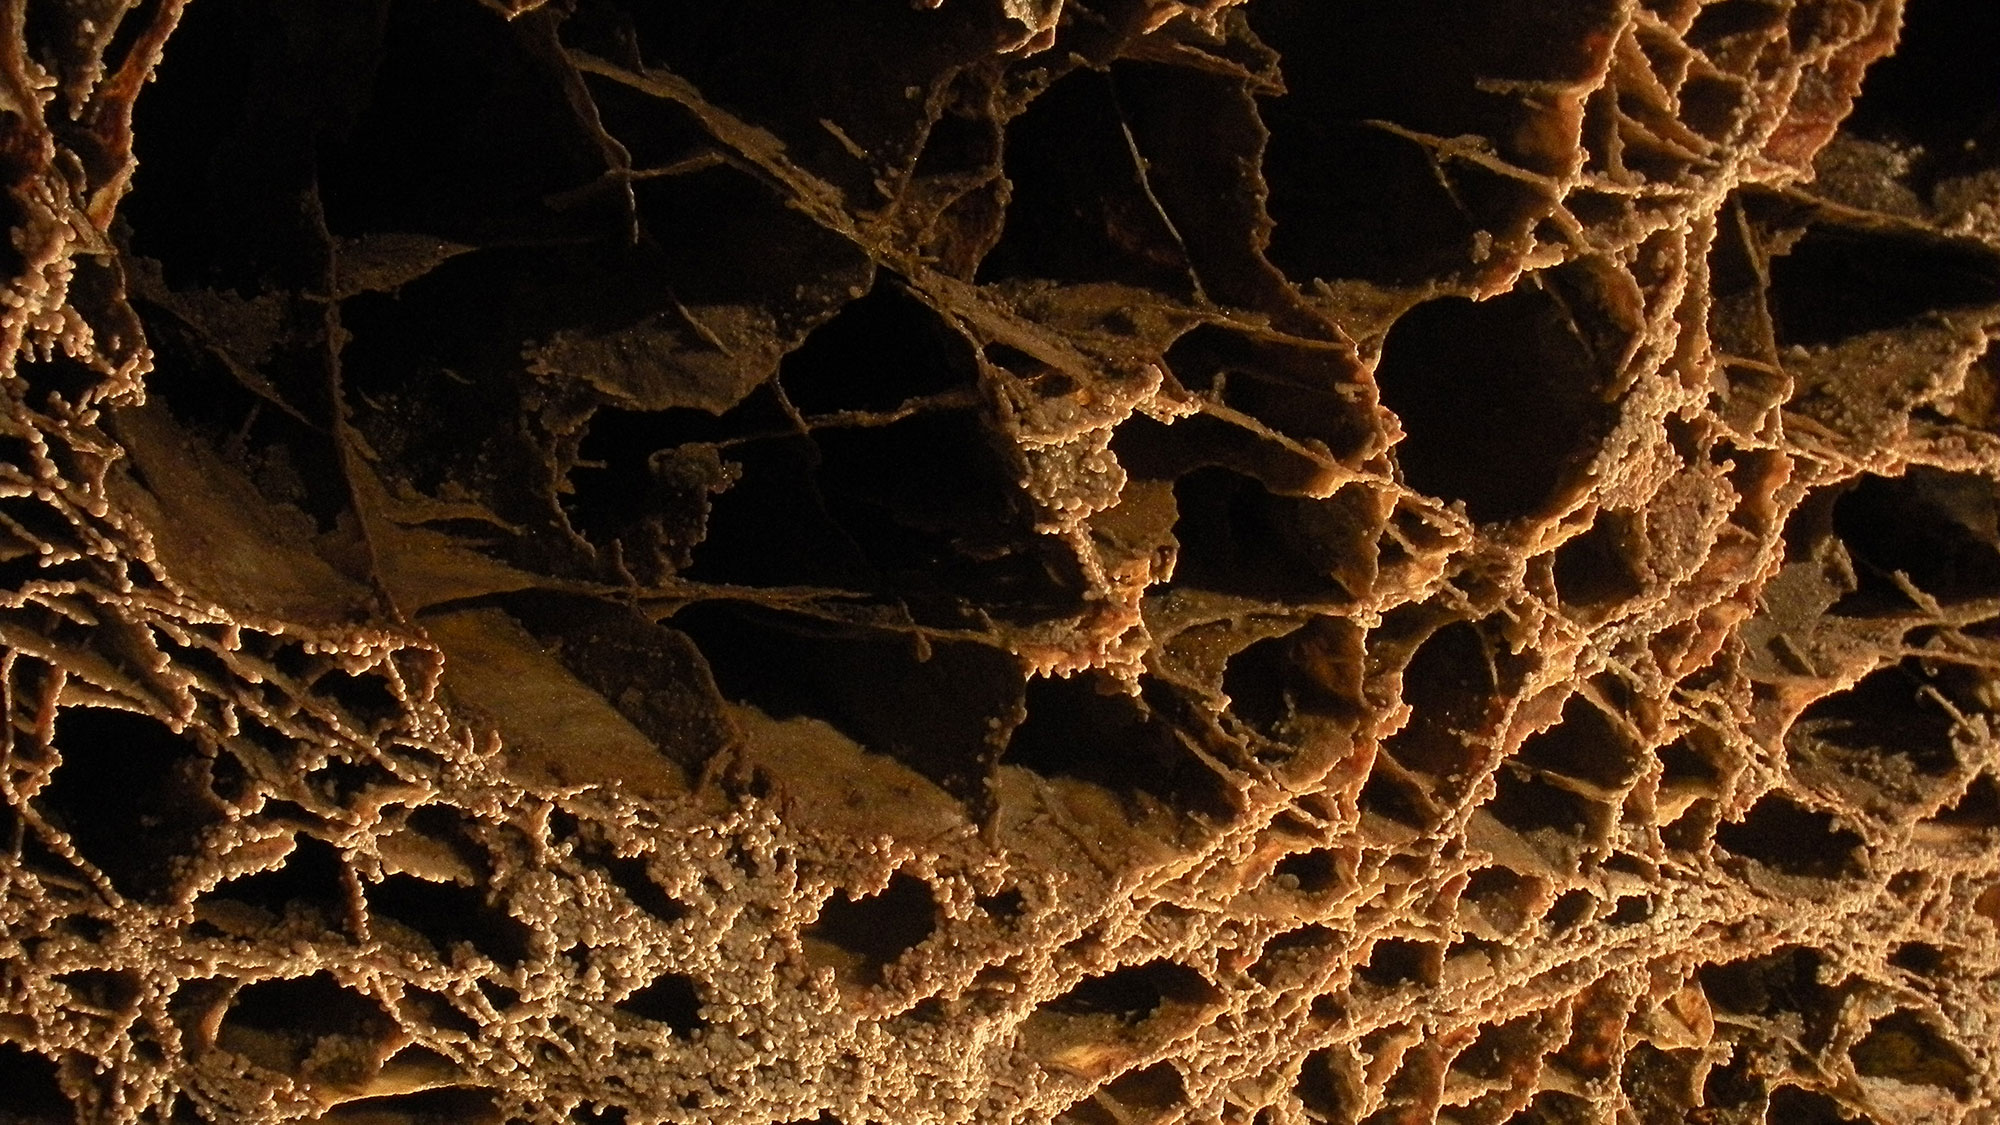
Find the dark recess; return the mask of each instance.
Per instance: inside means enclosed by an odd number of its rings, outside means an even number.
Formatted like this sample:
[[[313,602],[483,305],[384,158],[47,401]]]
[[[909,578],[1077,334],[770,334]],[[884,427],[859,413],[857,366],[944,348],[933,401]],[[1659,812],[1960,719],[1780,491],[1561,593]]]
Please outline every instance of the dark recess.
[[[1571,297],[1552,279],[1546,285],[1528,281],[1506,294],[1480,303],[1453,296],[1430,301],[1404,314],[1389,331],[1375,375],[1383,401],[1399,418],[1408,435],[1394,450],[1405,478],[1414,488],[1450,500],[1463,500],[1474,520],[1492,523],[1535,514],[1578,463],[1591,452],[1612,414],[1599,395],[1611,365],[1619,358],[1576,330]]]

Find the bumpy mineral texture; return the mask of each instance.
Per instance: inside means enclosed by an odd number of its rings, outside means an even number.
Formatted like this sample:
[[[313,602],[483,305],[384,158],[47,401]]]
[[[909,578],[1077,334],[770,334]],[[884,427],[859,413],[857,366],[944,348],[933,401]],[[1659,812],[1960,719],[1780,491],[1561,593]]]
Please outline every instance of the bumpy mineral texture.
[[[2000,1099],[2000,5],[1931,0],[955,0],[16,0],[0,5],[0,358],[0,1123],[1047,1123],[1994,1123]]]

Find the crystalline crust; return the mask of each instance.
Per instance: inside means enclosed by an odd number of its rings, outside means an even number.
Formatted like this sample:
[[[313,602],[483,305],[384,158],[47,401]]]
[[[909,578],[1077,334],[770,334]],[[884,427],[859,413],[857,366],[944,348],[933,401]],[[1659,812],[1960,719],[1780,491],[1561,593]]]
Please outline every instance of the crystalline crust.
[[[1067,0],[486,0],[23,0],[0,27],[0,357],[0,706],[0,1122],[697,1123],[1965,1123],[2000,1121],[2000,7],[1943,0]]]

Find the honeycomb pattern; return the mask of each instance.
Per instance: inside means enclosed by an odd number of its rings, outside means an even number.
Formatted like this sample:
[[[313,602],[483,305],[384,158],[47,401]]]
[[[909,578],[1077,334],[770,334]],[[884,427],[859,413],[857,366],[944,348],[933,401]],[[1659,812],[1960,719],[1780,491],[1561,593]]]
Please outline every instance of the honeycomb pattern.
[[[30,0],[0,30],[0,173],[11,236],[0,287],[0,1123],[1060,1123],[1064,1125],[1993,1122],[2000,1104],[2000,118],[1992,110],[2000,11],[1936,0],[1351,0],[861,0],[841,5],[601,0]]]

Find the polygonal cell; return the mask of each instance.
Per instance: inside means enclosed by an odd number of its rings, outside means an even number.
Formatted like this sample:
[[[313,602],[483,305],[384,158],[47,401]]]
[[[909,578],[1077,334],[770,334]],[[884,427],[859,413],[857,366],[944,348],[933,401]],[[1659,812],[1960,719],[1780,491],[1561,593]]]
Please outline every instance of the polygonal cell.
[[[1360,683],[1351,672],[1359,667],[1360,634],[1348,623],[1335,618],[1317,617],[1292,633],[1255,642],[1229,658],[1223,674],[1223,691],[1229,698],[1231,713],[1269,737],[1280,737],[1295,720],[1315,717],[1352,721],[1362,712]]]
[[[601,871],[637,907],[660,922],[671,924],[685,918],[689,911],[688,905],[671,897],[656,881],[645,856],[624,856],[616,854],[610,847],[585,845],[577,849],[578,858]]]
[[[1898,945],[1889,957],[1889,963],[1895,967],[1919,976],[1929,976],[1939,973],[1947,965],[1947,958],[1943,950],[1936,946],[1925,942],[1908,942]]]
[[[1857,1072],[1865,1078],[1880,1078],[1908,1084],[1942,1087],[1961,1099],[1970,1095],[1974,1067],[1962,1049],[1940,1034],[1932,1022],[1915,1012],[1904,1008],[1874,1021],[1867,1035],[1848,1050]]]
[[[1397,1125],[1405,1121],[1431,1121],[1436,1119],[1445,1071],[1444,1053],[1440,1044],[1433,1040],[1414,1044],[1403,1054],[1394,1072],[1382,1086],[1383,1107],[1361,1120],[1368,1125]]]
[[[707,137],[696,118],[678,103],[638,90],[601,75],[587,73],[582,76],[594,111],[602,120],[606,131],[627,150],[634,170],[656,170],[699,159]],[[632,28],[618,25],[623,14],[608,6],[595,6],[566,20],[561,30],[564,43],[604,58],[631,59]],[[600,196],[616,192],[612,184],[599,181]]]
[[[937,902],[928,882],[898,871],[883,891],[855,900],[843,894],[830,897],[822,904],[818,920],[803,931],[808,957],[816,963],[847,970],[869,985],[881,982],[884,969],[930,937],[937,928],[940,918]]]
[[[403,707],[386,677],[378,672],[351,673],[337,669],[321,675],[307,690],[315,697],[330,699],[365,729],[393,724],[402,716]]]
[[[1698,1098],[1694,1077],[1697,1058],[1694,1052],[1663,1050],[1649,1042],[1641,1041],[1632,1045],[1621,1064],[1620,1086],[1642,1125],[1684,1125]]]
[[[1379,765],[1370,774],[1359,795],[1358,804],[1363,832],[1373,839],[1406,842],[1437,826],[1444,813],[1412,780],[1397,776],[1392,769]]]
[[[1586,615],[1618,605],[1645,592],[1647,575],[1642,561],[1646,547],[1633,513],[1616,510],[1600,511],[1590,526],[1561,545],[1553,558],[1553,578],[1560,601],[1569,612]]]
[[[1172,486],[1177,513],[1172,535],[1179,546],[1173,581],[1176,586],[1291,602],[1346,603],[1350,593],[1333,578],[1326,564],[1330,554],[1314,547],[1312,523],[1317,501],[1276,494],[1262,481],[1231,468],[1211,464],[1180,475]]]
[[[455,1033],[469,1037],[477,1035],[482,1025],[466,1013],[447,995],[406,983],[403,987],[402,1007],[404,1020],[408,1025],[428,1029],[433,1032]]]
[[[1614,415],[1601,394],[1622,354],[1625,341],[1614,333],[1581,325],[1603,323],[1588,310],[1593,298],[1588,285],[1552,272],[1525,281],[1505,295],[1479,302],[1448,296],[1419,305],[1397,320],[1386,338],[1375,373],[1383,404],[1393,410],[1407,434],[1394,450],[1405,480],[1418,491],[1465,503],[1471,517],[1483,523],[1536,514],[1593,450]]]
[[[1598,904],[1596,897],[1587,890],[1577,888],[1563,892],[1554,899],[1543,918],[1544,927],[1549,931],[1560,933],[1575,929],[1590,920]]]
[[[883,271],[867,295],[842,307],[834,317],[818,327],[781,362],[779,382],[791,404],[808,417],[846,411],[889,411],[909,401],[954,390],[969,390],[977,380],[977,364],[970,343],[897,279]]]
[[[869,281],[868,263],[858,250],[796,208],[786,206],[783,191],[749,171],[720,161],[682,174],[643,179],[633,185],[640,224],[648,236],[633,253],[655,253],[666,282],[700,324],[706,318],[734,328],[732,335],[761,349],[777,336],[765,310],[774,306],[787,315],[829,312]],[[726,338],[722,347],[698,353],[708,361],[737,360]],[[715,329],[695,328],[689,335],[690,346],[700,340]],[[589,251],[600,259],[609,256],[601,242]]]
[[[65,1095],[59,1081],[59,1069],[55,1060],[8,1042],[0,1041],[0,1103],[0,1121],[13,1125],[71,1125],[77,1120],[77,1111]]]
[[[491,876],[491,861],[476,832],[474,819],[466,812],[453,805],[437,802],[419,806],[411,810],[404,822],[405,829],[432,845],[441,846],[451,857],[451,861],[483,880]]]
[[[222,807],[207,785],[209,768],[199,747],[155,719],[120,710],[72,707],[57,714],[53,741],[60,760],[52,781],[34,800],[53,825],[64,831],[83,858],[101,870],[121,894],[159,902],[169,894],[183,865],[198,852],[202,829],[221,820]]]
[[[482,890],[453,883],[440,883],[396,873],[376,883],[364,884],[364,895],[371,920],[392,922],[425,940],[442,955],[450,959],[461,942],[501,966],[512,967],[526,960],[532,951],[533,929],[490,901]]]
[[[1251,27],[1280,54],[1287,93],[1262,104],[1262,115],[1273,133],[1262,168],[1270,183],[1270,211],[1277,224],[1269,256],[1296,279],[1357,277],[1408,283],[1471,267],[1487,256],[1474,243],[1474,231],[1520,231],[1550,204],[1539,192],[1494,176],[1469,161],[1451,161],[1375,124],[1384,121],[1447,138],[1475,134],[1508,158],[1556,175],[1574,141],[1531,100],[1495,89],[1517,80],[1580,80],[1610,43],[1616,10],[1604,2],[1551,8],[1511,2],[1470,8],[1446,3],[1325,5],[1283,0],[1249,8]]]
[[[1465,738],[1479,734],[1486,721],[1496,686],[1493,654],[1475,624],[1457,620],[1435,631],[1424,641],[1401,674],[1402,698],[1412,709],[1408,724],[1385,742],[1384,749],[1407,769],[1438,779],[1468,774],[1473,753]]]
[[[1896,327],[1931,312],[2000,301],[2000,255],[1974,243],[1837,226],[1814,226],[1785,253],[1771,260],[1771,307],[1780,344],[1809,346],[1832,343],[1871,331]]]
[[[654,621],[632,607],[567,596],[523,594],[510,599],[506,610],[547,647],[565,668],[650,739],[662,757],[686,769],[700,769],[719,748],[735,737],[706,661],[692,639],[674,627]]]
[[[1838,496],[1833,508],[1832,527],[1851,555],[1862,587],[1835,607],[1835,612],[1854,612],[1878,604],[1908,606],[1907,597],[1888,585],[1892,574],[1901,573],[1921,590],[1946,602],[2000,596],[2000,503],[1993,480],[1980,475],[1952,473],[1916,465],[1898,478],[1865,475]]]
[[[1529,767],[1569,777],[1606,790],[1616,790],[1630,783],[1643,768],[1643,761],[1626,736],[1602,708],[1592,703],[1583,693],[1575,693],[1565,703],[1559,724],[1524,739],[1516,758]]]
[[[1180,1072],[1172,1063],[1164,1061],[1123,1075],[1106,1086],[1103,1091],[1130,1115],[1137,1114],[1140,1120],[1150,1120],[1182,1103],[1187,1095]]]
[[[724,697],[754,705],[775,719],[805,716],[824,720],[870,750],[889,755],[960,797],[978,794],[998,750],[995,720],[1018,708],[1023,676],[1016,656],[986,644],[938,640],[921,646],[917,637],[888,631],[841,625],[801,615],[710,601],[681,611],[672,623],[693,638],[706,658]]]
[[[1266,942],[1257,962],[1250,970],[1251,976],[1266,987],[1281,986],[1295,978],[1304,979],[1330,963],[1342,945],[1338,936],[1326,927],[1314,924],[1279,935]]]
[[[1362,392],[1367,384],[1364,368],[1348,349],[1276,340],[1213,323],[1198,325],[1182,334],[1165,353],[1166,366],[1183,386],[1255,419],[1278,433],[1309,446],[1321,444],[1336,458],[1348,463],[1380,448],[1380,418]]]
[[[1452,1059],[1451,1069],[1478,1079],[1497,1081],[1528,1070],[1546,1049],[1550,1020],[1547,1014],[1535,1013],[1483,1026],[1474,1041]]]
[[[1711,1067],[1702,1082],[1699,1105],[1709,1111],[1711,1117],[1726,1121],[1755,1122],[1766,1103],[1766,1084],[1755,1068],[1756,1052],[1745,1043],[1732,1044],[1733,1055],[1724,1062]]]
[[[1187,249],[1146,180],[1145,165],[1127,121],[1115,71],[1079,68],[1055,83],[1007,125],[1003,164],[1013,190],[1000,240],[980,265],[980,281],[1026,278],[1125,282],[1185,297],[1193,296]]]
[[[1698,982],[1710,1005],[1718,1011],[1748,1015],[1784,1018],[1801,1029],[1802,1041],[1810,1047],[1831,1034],[1838,1016],[1840,995],[1828,986],[1826,958],[1816,950],[1792,945],[1758,957],[1724,964],[1710,964],[1698,970]]]
[[[874,568],[859,545],[849,540],[820,498],[817,477],[820,454],[808,435],[796,433],[790,425],[775,420],[766,434],[717,447],[713,473],[707,471],[703,446],[689,446],[673,454],[648,452],[633,458],[643,448],[668,449],[660,435],[640,437],[621,461],[606,462],[614,469],[623,464],[622,480],[606,479],[590,495],[604,497],[604,509],[624,505],[619,518],[603,524],[609,527],[647,518],[646,512],[670,510],[666,502],[650,501],[641,507],[630,503],[634,497],[651,494],[664,469],[695,466],[699,457],[704,471],[687,476],[703,489],[700,525],[684,514],[680,525],[662,530],[668,558],[686,558],[685,574],[700,580],[752,586],[817,585],[865,590],[878,582]]]
[[[1360,1068],[1349,1049],[1328,1047],[1309,1052],[1303,1060],[1294,1090],[1309,1120],[1317,1125],[1346,1125],[1351,1121],[1364,1093]]]
[[[1786,733],[1786,749],[1797,761],[1827,766],[1889,799],[1905,803],[1922,801],[1956,765],[1953,734],[1958,720],[1937,696],[1924,661],[1911,657],[1868,674],[1850,688],[1821,698],[1805,709]]]
[[[322,972],[303,977],[266,980],[243,987],[232,1001],[215,1037],[218,1045],[270,1070],[301,1077],[305,1069],[335,1069],[343,1058],[362,1059],[396,1030],[396,1023],[378,1001],[337,982],[329,973]]]
[[[1289,854],[1274,867],[1270,881],[1279,888],[1310,896],[1323,895],[1341,888],[1347,881],[1341,869],[1341,854],[1331,847]]]
[[[1656,749],[1662,766],[1661,782],[1663,788],[1709,787],[1720,778],[1720,772],[1707,755],[1698,750],[1694,739],[1684,736]]]
[[[337,847],[313,837],[298,833],[294,838],[294,846],[280,867],[234,878],[218,885],[206,897],[232,900],[253,905],[280,917],[294,911],[311,913],[329,924],[345,916],[348,903],[347,866]]]
[[[782,427],[781,418],[762,419],[764,402],[760,396],[719,418],[697,407],[659,411],[629,411],[606,407],[593,412],[583,432],[559,502],[569,527],[602,550],[617,549],[621,561],[638,575],[657,577],[691,568],[695,549],[710,535],[709,519],[716,497],[727,492],[738,480],[738,466],[726,459],[717,439],[762,420],[770,427]]]
[[[1094,671],[1066,677],[1036,677],[1026,687],[1026,718],[1013,732],[1001,759],[1048,777],[1070,777],[1096,784],[1118,794],[1146,794],[1183,813],[1225,819],[1234,811],[1222,779],[1182,743],[1159,705],[1171,705],[1166,686],[1144,678],[1140,697],[1134,698],[1112,679]]]
[[[1128,1025],[1138,1025],[1158,1014],[1164,1006],[1202,1005],[1212,1000],[1218,991],[1195,969],[1162,959],[1118,969],[1080,982],[1067,993],[1047,1003],[1040,1011],[1072,1015],[1109,1014]]]
[[[1502,866],[1492,866],[1473,871],[1460,895],[1461,904],[1471,909],[1489,932],[1501,936],[1511,935],[1524,929],[1547,900],[1547,887],[1542,881],[1522,875]]]
[[[1002,924],[1010,923],[1021,916],[1025,910],[1025,898],[1019,889],[1010,887],[992,895],[976,895],[975,902],[984,911]]]
[[[1610,1078],[1617,1063],[1634,1006],[1633,998],[1616,988],[1601,983],[1584,988],[1571,1005],[1571,1034],[1561,1049],[1551,1056],[1551,1061],[1569,1073],[1588,1081],[1602,1081]]]
[[[1038,620],[1074,609],[1080,584],[1072,557],[1058,540],[1038,534],[1010,455],[996,447],[986,422],[972,409],[923,411],[884,426],[820,426],[810,435],[817,464],[811,479],[826,513],[858,547],[882,583],[912,599],[953,597],[969,600],[997,616]],[[718,506],[718,536],[736,501],[727,499]]]
[[[682,974],[666,973],[618,1001],[614,1006],[620,1010],[665,1025],[677,1036],[686,1038],[709,1024],[700,1014],[701,999],[694,980]]]
[[[124,1013],[136,1003],[141,993],[141,980],[132,970],[85,969],[61,974],[57,977],[75,1003],[87,1009],[110,1013]]]
[[[1784,27],[1786,13],[1783,8],[1757,0],[1715,0],[1703,4],[1683,38],[1686,45],[1719,60],[1729,53],[1732,43],[1747,37],[1755,41],[1748,45],[1753,53],[1769,38]]]
[[[1836,879],[1861,873],[1864,863],[1861,836],[1850,830],[1838,827],[1832,814],[1805,809],[1785,796],[1774,793],[1761,798],[1740,821],[1725,822],[1716,829],[1716,842],[1721,849],[1755,861],[1781,874],[1822,879]]]
[[[1611,815],[1606,806],[1574,790],[1512,768],[1504,768],[1495,775],[1496,793],[1484,808],[1502,824],[1516,832],[1558,865],[1572,865],[1579,850],[1603,840]]]
[[[1358,980],[1379,989],[1393,989],[1412,984],[1435,984],[1437,979],[1437,950],[1434,944],[1400,938],[1381,938],[1373,942],[1367,962],[1355,969]]]
[[[1261,163],[1267,139],[1252,94],[1263,82],[1219,69],[1126,59],[1112,62],[1110,73],[1123,124],[1129,126],[1134,163],[1144,172],[1143,189],[1162,215],[1170,220],[1177,249],[1183,250],[1203,296],[1225,307],[1268,307],[1277,302],[1280,280],[1260,254],[1267,239],[1266,193],[1259,177],[1245,172]],[[1265,69],[1263,48],[1239,29],[1228,37],[1224,50],[1248,48],[1250,69]]]

